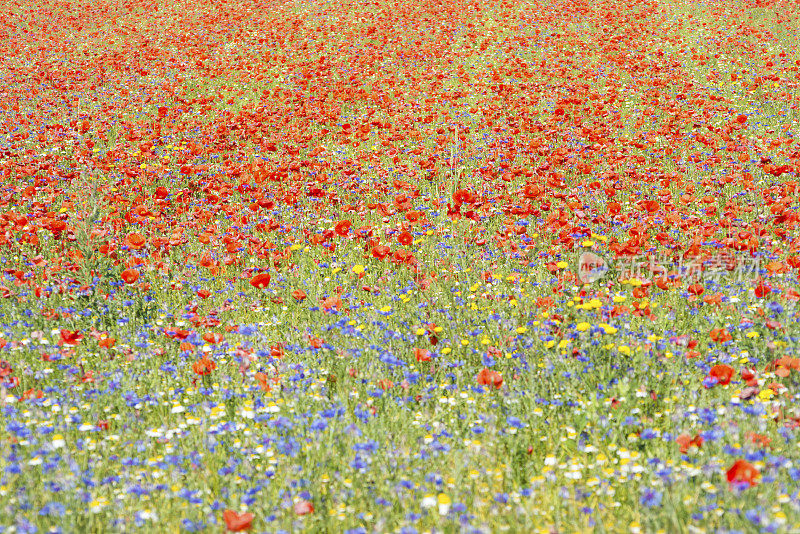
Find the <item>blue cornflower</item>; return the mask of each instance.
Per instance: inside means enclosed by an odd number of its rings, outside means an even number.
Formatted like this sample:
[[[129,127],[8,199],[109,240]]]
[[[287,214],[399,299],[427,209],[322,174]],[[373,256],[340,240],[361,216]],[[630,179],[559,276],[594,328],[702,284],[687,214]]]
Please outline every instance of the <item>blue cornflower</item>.
[[[519,429],[520,428],[522,428],[526,425],[518,418],[513,416],[509,416],[507,419],[507,424],[511,427]]]
[[[640,503],[644,506],[652,508],[653,507],[657,507],[661,505],[663,494],[654,489],[650,488],[645,488],[640,498]]]
[[[29,522],[26,518],[21,518],[17,520],[16,526],[17,532],[23,534],[34,534],[38,532],[38,528],[34,524]]]
[[[650,428],[647,428],[642,431],[640,435],[641,439],[654,439],[658,437],[658,433],[654,430]]]
[[[718,379],[710,375],[705,377],[702,383],[703,386],[707,389],[709,389],[713,387],[718,384]]]
[[[414,488],[414,483],[408,480],[403,480],[399,482],[397,486],[400,488],[403,488],[409,490],[413,490]]]
[[[60,502],[55,501],[45,504],[39,512],[39,515],[46,516],[51,515],[60,516],[64,516],[66,512],[66,507]]]
[[[313,421],[309,428],[312,430],[317,431],[324,431],[327,427],[327,423],[322,419],[315,419],[317,420]]]
[[[761,518],[758,510],[754,509],[746,511],[744,515],[751,522],[757,525],[761,523]]]
[[[784,309],[782,305],[777,302],[769,302],[771,303],[767,304],[767,308],[775,314],[778,315],[782,313],[783,313]]]
[[[354,460],[350,463],[350,467],[351,467],[356,470],[366,469],[368,466],[367,462],[360,456],[356,456]]]
[[[249,325],[243,325],[238,327],[238,333],[245,336],[249,336],[253,335],[259,331],[256,327]]]
[[[201,521],[194,522],[188,518],[184,518],[181,523],[181,528],[188,532],[198,532],[203,530],[206,525]]]
[[[19,464],[15,462],[14,463],[10,463],[6,466],[5,471],[6,473],[11,474],[18,474],[22,472],[22,470]]]
[[[361,451],[370,453],[374,452],[379,448],[379,444],[374,440],[370,440],[364,443],[357,443],[352,446],[354,451]]]
[[[698,411],[698,415],[700,420],[706,424],[713,424],[716,420],[716,411],[708,408],[704,408]]]
[[[191,491],[186,488],[182,488],[178,493],[178,496],[184,499],[193,504],[202,504],[202,499],[197,496],[198,491]]]

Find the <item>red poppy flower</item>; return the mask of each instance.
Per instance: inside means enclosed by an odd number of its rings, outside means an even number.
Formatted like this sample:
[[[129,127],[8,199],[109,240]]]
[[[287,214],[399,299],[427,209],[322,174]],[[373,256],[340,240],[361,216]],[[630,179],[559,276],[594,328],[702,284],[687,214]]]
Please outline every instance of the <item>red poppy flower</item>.
[[[210,344],[216,344],[222,342],[224,338],[223,334],[219,334],[211,332],[207,332],[202,335],[203,340]]]
[[[338,235],[342,236],[346,236],[349,232],[352,226],[352,222],[348,220],[343,220],[338,222],[335,226],[335,231]]]
[[[252,526],[252,522],[255,516],[251,513],[246,513],[240,514],[230,509],[224,511],[223,516],[227,530],[233,532],[248,531]]]
[[[503,382],[502,376],[497,372],[492,370],[485,368],[479,372],[477,376],[477,384],[482,385],[492,386],[498,389],[502,386]]]
[[[44,393],[40,390],[34,389],[29,389],[24,392],[20,400],[40,399],[44,397]]]
[[[424,213],[417,211],[410,211],[406,213],[405,217],[407,221],[411,222],[415,222],[419,220],[423,217]]]
[[[398,241],[401,245],[406,246],[410,245],[413,241],[413,237],[411,233],[407,231],[403,231],[405,232],[400,233],[398,237]]]
[[[430,351],[423,349],[419,348],[415,348],[414,351],[416,360],[420,362],[430,361],[431,359]]]
[[[765,435],[759,434],[752,432],[748,432],[745,437],[753,443],[760,447],[764,447],[764,448],[769,446],[771,442],[771,438]]]
[[[716,365],[711,368],[709,372],[709,376],[716,378],[720,385],[725,385],[729,384],[731,380],[734,373],[734,369],[727,365],[721,364],[723,365]]]
[[[64,221],[60,220],[56,220],[49,224],[49,228],[54,235],[58,236],[65,230],[67,225]]]
[[[264,391],[267,392],[271,391],[271,388],[268,383],[268,376],[261,372],[255,373],[255,378],[258,383],[260,388]]]
[[[725,329],[714,328],[710,331],[709,336],[714,342],[724,343],[732,339],[732,335]]]
[[[323,299],[321,303],[323,309],[327,311],[334,310],[338,311],[341,306],[343,306],[343,302],[338,295]]]
[[[789,370],[800,370],[800,358],[795,358],[788,356],[783,356],[772,363],[773,368],[779,367],[783,367]]]
[[[765,325],[768,329],[773,330],[779,329],[782,328],[782,324],[780,322],[773,319],[767,319],[769,320],[765,321]]]
[[[132,284],[136,282],[140,276],[138,271],[134,269],[126,269],[121,273],[121,277],[126,284]]]
[[[750,487],[755,486],[760,475],[759,471],[753,465],[746,461],[740,459],[735,462],[728,470],[726,474],[728,482],[731,484],[738,483],[747,483]]]
[[[297,302],[301,302],[307,298],[307,296],[306,292],[300,289],[292,291],[292,296]]]
[[[203,356],[194,363],[192,367],[194,372],[200,376],[204,376],[209,374],[217,368],[216,363],[212,360],[210,360],[207,356]]]
[[[146,247],[146,240],[141,234],[137,233],[132,233],[126,237],[125,243],[129,248],[134,249],[140,249]]]
[[[702,295],[704,291],[704,287],[702,285],[698,284],[692,284],[687,288],[688,292],[692,294],[697,296]]]
[[[659,208],[659,204],[657,201],[653,200],[649,200],[642,202],[642,208],[652,214],[653,213],[657,212]]]
[[[386,257],[391,251],[390,247],[383,245],[377,245],[372,250],[372,256],[378,259],[382,259]]]
[[[382,379],[378,381],[378,385],[382,390],[386,390],[391,389],[394,385],[392,381],[387,379]]]
[[[296,515],[301,516],[310,514],[314,512],[314,508],[311,502],[305,500],[301,500],[294,504],[294,511]]]
[[[262,289],[265,288],[269,285],[271,277],[269,273],[260,273],[255,276],[250,280],[250,284],[254,287]]]
[[[762,282],[758,282],[760,283],[755,287],[755,296],[758,298],[763,298],[771,293],[771,288],[767,285]]]
[[[684,454],[688,452],[691,447],[695,447],[700,448],[705,440],[701,436],[697,435],[693,438],[688,434],[685,433],[680,435],[676,439],[676,441],[680,447],[680,452]]]
[[[473,193],[465,189],[461,189],[453,192],[453,199],[456,204],[463,204],[465,203],[470,204],[476,202],[477,196]]]
[[[78,345],[83,338],[83,335],[78,331],[60,330],[60,334],[61,342],[65,345]]]

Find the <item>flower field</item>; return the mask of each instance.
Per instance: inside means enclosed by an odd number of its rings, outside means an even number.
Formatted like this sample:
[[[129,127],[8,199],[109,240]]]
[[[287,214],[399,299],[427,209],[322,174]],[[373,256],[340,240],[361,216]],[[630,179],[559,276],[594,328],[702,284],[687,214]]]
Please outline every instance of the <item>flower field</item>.
[[[401,532],[800,532],[799,202],[800,5],[786,0],[573,0],[325,1],[8,0],[0,17],[0,532]]]

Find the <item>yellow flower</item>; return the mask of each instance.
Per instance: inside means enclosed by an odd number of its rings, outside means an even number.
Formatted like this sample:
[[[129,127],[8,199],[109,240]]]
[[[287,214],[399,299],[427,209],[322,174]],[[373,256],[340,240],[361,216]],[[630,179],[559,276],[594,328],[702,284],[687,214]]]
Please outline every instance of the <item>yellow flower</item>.
[[[353,267],[352,270],[355,274],[361,274],[365,272],[365,267],[362,265],[358,264]]]
[[[577,330],[582,332],[590,329],[591,325],[587,322],[581,322],[576,325]]]

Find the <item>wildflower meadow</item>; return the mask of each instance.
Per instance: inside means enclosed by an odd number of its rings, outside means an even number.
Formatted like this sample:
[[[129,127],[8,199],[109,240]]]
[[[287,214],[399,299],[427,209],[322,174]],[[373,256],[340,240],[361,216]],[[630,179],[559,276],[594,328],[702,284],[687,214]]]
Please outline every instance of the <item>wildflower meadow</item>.
[[[6,0],[0,15],[0,533],[213,532],[347,533],[800,532],[800,286],[798,105],[800,101],[800,3],[788,0]]]

